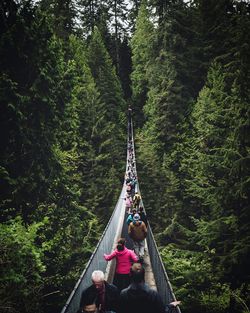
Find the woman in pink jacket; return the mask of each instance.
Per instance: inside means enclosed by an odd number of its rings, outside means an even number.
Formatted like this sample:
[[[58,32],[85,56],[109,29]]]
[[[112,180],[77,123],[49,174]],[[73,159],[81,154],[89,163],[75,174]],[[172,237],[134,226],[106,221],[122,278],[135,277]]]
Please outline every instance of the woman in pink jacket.
[[[110,255],[104,254],[104,258],[108,261],[114,259],[112,258],[116,258],[116,270],[114,280],[113,282],[115,286],[116,285],[120,292],[123,289],[128,287],[130,283],[130,270],[131,266],[133,263],[138,261],[138,258],[135,253],[131,250],[126,248],[125,245],[125,240],[124,238],[120,238],[117,243],[117,247]]]

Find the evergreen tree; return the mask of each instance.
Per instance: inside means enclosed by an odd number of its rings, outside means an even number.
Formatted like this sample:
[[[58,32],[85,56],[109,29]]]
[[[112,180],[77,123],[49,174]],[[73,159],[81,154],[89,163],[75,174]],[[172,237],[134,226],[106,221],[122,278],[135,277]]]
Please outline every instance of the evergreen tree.
[[[133,97],[132,98],[133,109],[135,118],[135,125],[142,126],[144,120],[142,116],[142,109],[145,103],[147,98],[148,86],[147,69],[153,56],[153,54],[154,28],[152,23],[149,18],[149,12],[147,8],[147,2],[145,1],[141,4],[136,24],[136,29],[131,41],[132,53],[132,74],[131,74]]]
[[[131,49],[128,42],[128,38],[125,38],[121,43],[120,47],[119,48],[119,73],[118,73],[121,83],[125,99],[130,99],[132,95],[130,74],[131,74],[132,69],[131,54]]]
[[[67,0],[63,1],[59,0],[40,0],[39,3],[42,11],[46,13],[50,20],[54,31],[57,36],[63,40],[67,40],[71,34],[75,31],[76,25],[76,20],[78,15],[77,13],[77,9],[73,0]]]
[[[125,102],[122,93],[121,86],[110,58],[102,40],[100,33],[97,28],[95,28],[88,49],[89,53],[88,54],[89,63],[100,97],[100,105],[96,114],[96,119],[99,123],[100,127],[96,137],[94,138],[93,146],[95,146],[97,157],[96,162],[96,177],[109,177],[109,173],[106,169],[114,167],[114,170],[121,175],[120,171],[125,155],[124,143],[125,141],[125,127],[126,123],[125,112]],[[117,196],[117,194],[107,185],[100,196],[104,202],[100,207],[106,207],[107,195]],[[97,166],[101,166],[106,170],[102,174],[102,169]],[[116,124],[119,119],[120,124]]]

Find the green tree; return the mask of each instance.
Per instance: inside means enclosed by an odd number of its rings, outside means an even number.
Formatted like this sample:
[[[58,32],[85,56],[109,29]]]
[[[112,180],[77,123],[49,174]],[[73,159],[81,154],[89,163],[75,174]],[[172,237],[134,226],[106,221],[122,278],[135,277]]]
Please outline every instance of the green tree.
[[[135,32],[131,40],[132,56],[132,72],[131,76],[132,86],[132,103],[135,119],[135,125],[142,126],[144,119],[142,115],[142,109],[147,100],[148,84],[147,70],[150,63],[153,57],[154,28],[152,23],[149,18],[150,14],[147,5],[147,1],[143,1],[141,5],[136,22]]]
[[[118,173],[114,176],[117,178],[122,176],[121,168],[125,157],[125,149],[124,145],[125,139],[126,120],[125,113],[126,108],[122,93],[121,86],[106,48],[102,40],[100,33],[97,28],[94,29],[88,48],[88,56],[90,68],[100,96],[100,104],[95,113],[95,120],[98,121],[98,129],[95,135],[92,139],[96,154],[95,165],[95,175],[99,181],[104,177],[108,178],[110,175],[108,168]],[[99,196],[102,200],[99,208],[107,207],[107,200],[110,196],[113,200],[117,197],[118,191],[112,190],[111,186],[107,185],[103,181],[98,183],[103,186],[101,193],[101,195],[99,190]],[[120,123],[116,124],[119,119]]]
[[[43,224],[42,222],[38,223],[32,223],[29,227],[25,227],[21,217],[17,217],[13,220],[10,220],[8,223],[0,224],[0,248],[1,256],[0,260],[1,268],[1,273],[0,290],[1,295],[0,306],[2,312],[40,312],[38,303],[41,301],[43,284],[42,275],[46,268],[44,262],[44,249],[37,246],[36,241],[38,237],[37,233],[39,229]],[[38,301],[33,301],[35,297]]]

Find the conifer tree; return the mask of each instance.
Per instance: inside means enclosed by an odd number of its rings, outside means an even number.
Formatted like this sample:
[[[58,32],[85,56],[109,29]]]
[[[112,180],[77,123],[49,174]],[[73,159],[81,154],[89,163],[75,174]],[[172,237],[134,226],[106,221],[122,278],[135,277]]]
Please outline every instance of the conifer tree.
[[[109,55],[101,37],[99,30],[95,28],[90,41],[88,49],[88,56],[90,68],[100,96],[100,104],[95,117],[99,122],[100,127],[94,143],[97,157],[96,160],[96,177],[108,177],[109,175],[107,168],[112,168],[119,173],[124,157],[125,127],[126,123],[125,112],[126,108],[122,93],[122,89]],[[116,194],[113,190],[106,186],[106,190],[101,197],[105,203],[107,199],[107,195]],[[101,175],[102,170],[97,166],[103,166],[103,169],[106,168],[105,172]],[[119,120],[120,124],[117,124],[117,120]]]
[[[132,102],[135,119],[135,125],[142,126],[143,121],[142,110],[147,98],[148,86],[147,69],[153,57],[153,53],[154,29],[153,25],[149,18],[149,12],[147,6],[147,0],[141,3],[140,8],[136,22],[136,29],[134,34],[131,40],[132,54],[132,72],[131,76],[132,84]]]

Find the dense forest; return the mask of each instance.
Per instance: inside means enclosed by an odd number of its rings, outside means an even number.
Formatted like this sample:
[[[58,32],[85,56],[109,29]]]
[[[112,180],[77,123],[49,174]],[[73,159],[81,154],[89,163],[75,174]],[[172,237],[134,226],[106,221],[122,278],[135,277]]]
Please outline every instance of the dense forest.
[[[250,313],[249,279],[250,215],[249,201],[250,178],[250,1],[228,0],[115,0],[3,0],[0,4],[0,126],[1,130],[0,177],[1,184],[0,203],[0,313],[54,313],[60,311],[88,260],[113,210],[123,182],[126,156],[127,106],[132,105],[139,181],[147,213],[165,266],[177,298],[182,301],[182,312]]]

